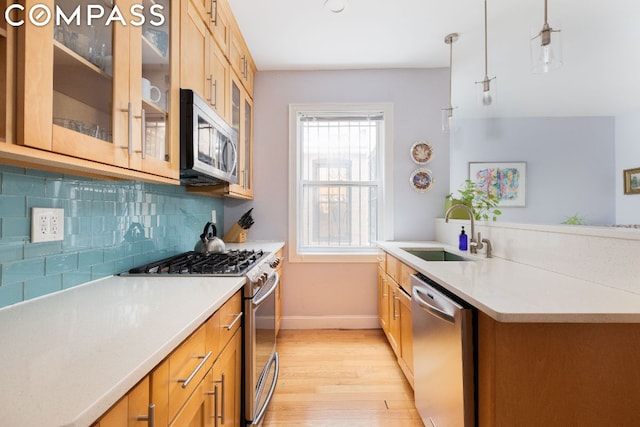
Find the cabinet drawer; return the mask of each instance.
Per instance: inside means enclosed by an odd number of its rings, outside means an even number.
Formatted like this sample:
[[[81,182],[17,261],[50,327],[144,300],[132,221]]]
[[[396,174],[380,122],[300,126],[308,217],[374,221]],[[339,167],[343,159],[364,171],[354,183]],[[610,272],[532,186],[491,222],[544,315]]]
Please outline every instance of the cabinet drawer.
[[[208,409],[206,402],[208,397],[205,390],[207,379],[211,377],[210,369],[209,369],[204,379],[199,382],[195,388],[194,392],[169,425],[169,427],[203,426],[212,425],[207,421],[212,417],[207,413]]]
[[[200,327],[197,331],[177,348],[169,357],[169,420],[174,417],[197,386],[200,381],[204,376],[211,365],[215,356],[210,352],[206,352],[206,327]]]
[[[385,270],[388,275],[397,283],[399,282],[399,275],[400,261],[394,257],[388,254],[385,255],[386,261],[386,266]]]
[[[233,335],[241,326],[243,313],[242,302],[242,291],[238,291],[219,309],[220,317],[220,349],[222,349]]]
[[[416,274],[416,270],[403,263],[400,263],[400,279],[399,283],[402,288],[410,295],[412,290],[411,287],[411,275]]]
[[[216,359],[228,341],[236,330],[241,326],[242,320],[242,291],[240,290],[235,294],[219,309],[212,315],[206,323],[206,352],[212,352],[212,360]]]

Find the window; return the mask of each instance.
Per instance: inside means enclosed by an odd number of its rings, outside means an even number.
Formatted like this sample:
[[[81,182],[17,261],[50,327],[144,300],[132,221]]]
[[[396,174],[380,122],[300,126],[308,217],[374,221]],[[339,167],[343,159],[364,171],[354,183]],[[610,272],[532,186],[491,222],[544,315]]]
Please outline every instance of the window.
[[[391,213],[389,187],[390,175],[385,170],[391,163],[391,106],[387,104],[365,105],[294,105],[290,106],[290,219],[291,261],[330,261],[329,255],[341,255],[335,261],[347,261],[377,252],[376,241],[387,239],[390,234]]]

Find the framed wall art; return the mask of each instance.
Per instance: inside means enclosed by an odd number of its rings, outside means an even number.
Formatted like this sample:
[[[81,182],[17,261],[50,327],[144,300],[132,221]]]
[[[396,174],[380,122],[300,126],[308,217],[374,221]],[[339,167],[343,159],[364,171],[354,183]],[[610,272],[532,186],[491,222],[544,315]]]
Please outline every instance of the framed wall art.
[[[526,162],[469,162],[469,179],[476,183],[476,188],[484,192],[495,195],[498,198],[500,207],[522,207],[526,205]]]
[[[640,194],[640,168],[630,169],[624,170],[624,194]]]

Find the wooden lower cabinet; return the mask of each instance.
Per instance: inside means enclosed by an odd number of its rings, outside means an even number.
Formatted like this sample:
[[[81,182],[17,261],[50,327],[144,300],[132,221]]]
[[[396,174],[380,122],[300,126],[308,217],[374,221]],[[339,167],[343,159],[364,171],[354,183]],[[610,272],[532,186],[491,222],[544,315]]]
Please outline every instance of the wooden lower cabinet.
[[[411,297],[400,288],[398,293],[400,317],[400,356],[398,359],[398,363],[410,384],[414,386],[413,367],[413,339],[412,322]]]
[[[496,321],[480,311],[478,318],[478,419],[480,427],[565,427],[569,426],[592,427],[608,426],[633,427],[640,425],[640,414],[637,409],[640,389],[640,324],[588,323],[505,323]]]
[[[200,327],[194,334],[169,356],[169,418],[172,419],[192,394],[200,381],[205,375],[215,356],[211,351],[205,353],[206,331],[206,327]]]
[[[401,357],[400,340],[400,305],[399,303],[400,299],[399,295],[400,291],[399,287],[393,279],[387,276],[387,280],[389,296],[389,330],[387,337],[393,350],[397,357]]]
[[[390,314],[389,307],[389,291],[386,278],[386,274],[383,268],[378,267],[378,311],[379,323],[385,334],[389,334],[389,312]]]
[[[146,377],[141,381],[125,396],[104,415],[93,427],[144,427],[148,426],[149,408],[149,377]]]
[[[240,427],[241,386],[242,352],[241,330],[237,330],[235,334],[216,361],[197,386],[192,394],[170,424],[171,427]]]
[[[181,344],[145,378],[95,423],[93,427],[147,427],[147,417],[150,404],[154,407],[155,427],[239,427],[241,418],[242,332],[240,318],[242,314],[242,289],[235,294],[201,326]]]
[[[413,373],[413,343],[410,286],[410,276],[416,271],[395,258],[387,254],[385,263],[380,262],[378,268],[378,313],[380,324],[398,360],[399,365],[412,387],[414,382]],[[382,268],[382,265],[390,269],[391,274]]]
[[[170,424],[171,427],[201,427],[213,425],[213,424],[209,422],[210,416],[207,412],[207,406],[206,401],[208,397],[205,390],[207,379],[212,374],[209,372],[205,377],[195,388],[193,393],[185,403]]]
[[[211,381],[206,392],[213,398],[208,401],[214,406],[210,412],[211,416],[217,418],[217,423],[211,424],[220,427],[239,427],[241,423],[241,391],[242,361],[242,335],[241,330],[238,330],[213,366],[211,372]],[[212,390],[214,394],[210,394]]]

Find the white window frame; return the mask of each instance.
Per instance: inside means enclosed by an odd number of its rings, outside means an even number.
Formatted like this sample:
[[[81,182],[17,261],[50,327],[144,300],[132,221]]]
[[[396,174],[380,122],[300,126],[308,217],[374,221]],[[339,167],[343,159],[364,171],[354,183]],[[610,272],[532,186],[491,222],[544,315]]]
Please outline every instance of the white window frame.
[[[376,247],[369,250],[363,250],[359,249],[352,252],[336,252],[300,253],[298,249],[298,232],[299,228],[298,201],[301,194],[298,187],[299,165],[298,115],[305,112],[316,113],[380,112],[384,114],[384,128],[379,155],[381,176],[379,177],[382,196],[378,201],[377,218],[378,240],[391,240],[393,236],[393,181],[392,177],[393,153],[393,103],[350,103],[348,104],[289,104],[289,195],[288,199],[289,225],[288,248],[290,262],[313,263],[342,263],[365,262],[378,262],[380,252]]]

